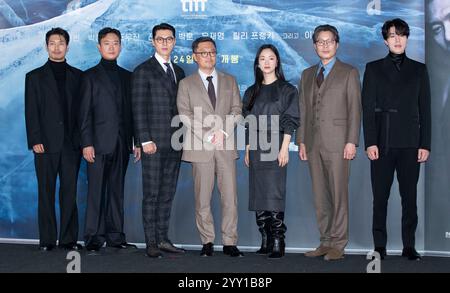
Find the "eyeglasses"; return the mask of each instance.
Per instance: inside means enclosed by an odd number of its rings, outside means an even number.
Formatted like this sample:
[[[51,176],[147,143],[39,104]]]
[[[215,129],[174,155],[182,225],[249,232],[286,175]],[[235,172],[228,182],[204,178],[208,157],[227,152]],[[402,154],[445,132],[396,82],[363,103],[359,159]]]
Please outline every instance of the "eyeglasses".
[[[217,54],[217,52],[216,51],[213,51],[209,52],[194,52],[194,54],[201,55],[201,57],[205,58],[209,56],[211,57],[215,57]]]
[[[316,44],[319,46],[326,46],[333,45],[335,44],[335,40],[320,40],[316,41]]]
[[[163,44],[165,42],[168,44],[172,44],[174,42],[175,38],[173,37],[169,37],[165,38],[161,37],[159,37],[155,38],[155,39],[158,44]]]

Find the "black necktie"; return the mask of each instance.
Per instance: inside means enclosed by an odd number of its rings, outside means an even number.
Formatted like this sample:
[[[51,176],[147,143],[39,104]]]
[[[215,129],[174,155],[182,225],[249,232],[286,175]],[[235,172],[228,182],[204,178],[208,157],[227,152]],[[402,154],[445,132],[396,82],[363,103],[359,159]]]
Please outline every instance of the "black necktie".
[[[166,67],[167,68],[166,73],[169,78],[174,84],[176,83],[174,74],[172,69],[170,65],[170,63],[166,62],[168,63],[164,63],[164,64]]]
[[[317,76],[316,81],[319,88],[320,88],[324,80],[324,70],[325,70],[323,66],[322,66],[318,75]]]
[[[215,110],[216,101],[216,98],[214,85],[212,81],[213,76],[209,76],[206,78],[208,82],[208,94],[212,105]]]

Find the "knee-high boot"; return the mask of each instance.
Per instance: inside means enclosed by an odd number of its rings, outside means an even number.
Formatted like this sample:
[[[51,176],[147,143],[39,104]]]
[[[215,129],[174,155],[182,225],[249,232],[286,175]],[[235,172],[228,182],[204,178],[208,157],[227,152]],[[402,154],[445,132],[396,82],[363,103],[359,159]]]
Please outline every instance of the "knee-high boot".
[[[267,256],[270,258],[280,258],[284,256],[285,252],[285,233],[287,229],[286,225],[284,223],[284,212],[271,212],[271,233],[273,236],[273,245],[272,252]]]
[[[273,238],[271,234],[270,228],[271,224],[271,212],[267,211],[256,211],[256,222],[260,231],[262,239],[261,247],[257,252],[256,250],[256,254],[267,254],[271,252],[273,244]]]

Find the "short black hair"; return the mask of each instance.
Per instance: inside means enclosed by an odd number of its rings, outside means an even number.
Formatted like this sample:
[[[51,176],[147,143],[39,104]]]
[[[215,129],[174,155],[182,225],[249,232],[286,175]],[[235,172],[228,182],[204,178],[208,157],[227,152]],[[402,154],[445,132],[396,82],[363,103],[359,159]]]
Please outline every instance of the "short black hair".
[[[340,39],[338,30],[334,26],[327,24],[323,25],[321,25],[317,26],[314,30],[313,37],[313,43],[316,43],[317,41],[318,36],[320,32],[328,31],[332,33],[334,35],[334,39],[338,44]]]
[[[203,36],[194,40],[192,44],[192,50],[195,54],[196,49],[197,49],[199,44],[203,42],[209,42],[213,43],[215,49],[216,48],[217,50],[215,41],[210,37]]]
[[[391,27],[395,27],[395,31],[397,35],[409,37],[410,33],[410,29],[408,24],[403,20],[399,18],[394,18],[396,19],[389,20],[384,23],[382,29],[382,33],[384,40],[388,40],[387,39],[389,35],[389,30]]]
[[[112,33],[116,35],[119,39],[119,42],[121,42],[121,35],[120,31],[114,28],[109,27],[105,27],[100,30],[98,34],[98,44],[102,43],[101,42],[101,38],[102,40],[107,34]]]
[[[68,45],[70,40],[70,37],[67,31],[59,27],[55,27],[57,28],[53,28],[46,33],[46,45],[48,45],[50,37],[53,35],[58,35],[64,37],[65,41],[66,41],[66,45]]]
[[[160,23],[162,24],[155,25],[152,30],[152,38],[154,39],[158,30],[168,30],[172,31],[174,37],[176,38],[176,33],[175,28],[171,25],[167,23]]]

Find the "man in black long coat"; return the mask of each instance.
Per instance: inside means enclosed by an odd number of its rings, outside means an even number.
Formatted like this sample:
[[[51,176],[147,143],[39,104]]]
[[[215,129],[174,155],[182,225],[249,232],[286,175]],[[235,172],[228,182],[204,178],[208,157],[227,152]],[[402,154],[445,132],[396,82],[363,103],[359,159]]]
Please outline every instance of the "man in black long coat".
[[[373,225],[372,229],[375,249],[383,259],[386,254],[387,233],[386,228],[387,205],[395,170],[399,185],[402,207],[402,231],[403,251],[402,255],[411,260],[417,260],[421,258],[415,249],[415,233],[418,221],[417,210],[417,185],[420,169],[420,163],[427,161],[431,147],[431,114],[429,78],[425,64],[410,59],[406,56],[405,51],[409,34],[409,25],[401,19],[394,19],[385,22],[382,29],[383,38],[386,45],[389,49],[389,53],[385,58],[368,63],[365,70],[362,95],[364,136],[367,155],[371,161],[371,176],[373,196]]]
[[[81,158],[79,132],[77,121],[77,115],[80,101],[79,90],[80,81],[82,72],[78,69],[67,64],[66,59],[70,37],[67,31],[61,28],[54,28],[46,33],[46,47],[49,57],[47,62],[42,66],[26,74],[25,97],[25,113],[28,148],[33,150],[38,186],[38,204],[39,246],[41,250],[50,251],[56,246],[57,237],[59,240],[59,247],[67,249],[81,249],[81,245],[77,245],[78,233],[78,213],[76,201],[77,191],[77,180]],[[55,209],[55,198],[56,182],[58,175],[60,183],[59,195],[60,217],[60,232],[58,238]]]

